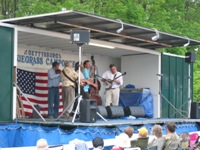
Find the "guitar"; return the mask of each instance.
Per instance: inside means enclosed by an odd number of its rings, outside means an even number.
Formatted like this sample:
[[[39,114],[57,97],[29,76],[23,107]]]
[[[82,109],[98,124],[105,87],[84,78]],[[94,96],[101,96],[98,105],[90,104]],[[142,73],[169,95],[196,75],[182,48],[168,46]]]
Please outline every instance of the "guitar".
[[[126,75],[126,72],[124,72],[124,73],[118,76],[111,80],[112,79],[106,79],[98,75],[94,75],[97,76],[104,80],[104,81],[108,81],[108,83],[109,84],[105,85],[107,91],[108,90],[112,88],[112,85],[114,81],[115,80],[122,76]]]

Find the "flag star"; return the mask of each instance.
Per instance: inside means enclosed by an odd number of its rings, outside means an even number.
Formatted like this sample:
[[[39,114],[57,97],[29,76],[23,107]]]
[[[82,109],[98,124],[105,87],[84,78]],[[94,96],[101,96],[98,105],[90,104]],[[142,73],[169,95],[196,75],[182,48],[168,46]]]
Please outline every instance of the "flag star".
[[[35,86],[35,73],[27,71],[26,71],[19,69],[17,71],[17,82],[20,87],[22,91],[23,92],[27,94],[33,94],[34,96],[35,92],[34,94]]]

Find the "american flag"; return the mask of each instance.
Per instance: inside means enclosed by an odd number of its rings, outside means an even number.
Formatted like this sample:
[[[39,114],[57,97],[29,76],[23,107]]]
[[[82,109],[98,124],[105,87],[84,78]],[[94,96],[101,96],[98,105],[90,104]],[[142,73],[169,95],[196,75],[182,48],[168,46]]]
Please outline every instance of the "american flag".
[[[39,105],[40,107],[40,113],[45,116],[46,115],[48,114],[48,89],[47,85],[48,79],[48,73],[46,72],[33,72],[21,69],[17,69],[17,83],[19,87],[21,90],[33,105]],[[21,99],[24,107],[24,111],[26,116],[32,116],[33,110],[33,109],[29,103],[26,100],[24,96],[21,96]],[[60,94],[60,104],[59,113],[61,113],[63,109],[62,96],[62,88],[60,84],[59,88]]]

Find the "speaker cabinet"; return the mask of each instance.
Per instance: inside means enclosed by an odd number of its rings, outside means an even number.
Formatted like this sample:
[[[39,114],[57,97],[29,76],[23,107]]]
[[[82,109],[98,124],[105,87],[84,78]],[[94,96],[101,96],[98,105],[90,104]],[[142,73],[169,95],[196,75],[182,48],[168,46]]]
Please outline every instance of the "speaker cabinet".
[[[109,117],[108,116],[107,111],[105,106],[97,106],[97,111],[99,114],[105,118]],[[100,118],[99,116],[98,118]]]
[[[122,107],[120,106],[107,106],[106,109],[108,114],[108,118],[117,118],[124,117],[124,111]]]
[[[124,108],[125,116],[129,116],[132,115],[130,116],[141,117],[145,117],[144,107],[143,109],[143,107],[135,106],[128,106]]]
[[[96,116],[97,110],[97,104],[96,100],[84,99],[86,100],[82,100],[80,103],[80,122],[88,122],[86,123],[96,122],[96,120],[97,114]]]
[[[187,52],[186,55],[185,62],[188,63],[194,63],[196,60],[196,53],[192,52]]]
[[[72,30],[70,34],[71,36],[71,41],[73,45],[74,43],[80,45],[84,44],[89,43],[90,39],[90,31],[88,30]]]
[[[191,105],[191,118],[194,119],[200,119],[200,103],[198,102],[192,102]]]

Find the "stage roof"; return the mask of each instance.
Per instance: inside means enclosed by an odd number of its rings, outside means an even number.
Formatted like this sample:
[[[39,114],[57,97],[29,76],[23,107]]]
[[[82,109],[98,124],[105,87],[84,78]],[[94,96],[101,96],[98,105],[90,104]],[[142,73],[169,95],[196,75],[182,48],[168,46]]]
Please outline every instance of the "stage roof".
[[[61,33],[70,34],[70,30],[85,29],[90,30],[91,38],[94,39],[104,41],[121,44],[131,46],[139,47],[147,49],[167,48],[174,47],[179,47],[189,42],[189,46],[195,45],[199,45],[200,41],[192,39],[182,36],[175,35],[163,32],[158,31],[159,33],[159,38],[157,41],[153,41],[151,37],[156,36],[156,31],[153,29],[143,27],[123,22],[124,30],[120,33],[115,32],[122,27],[122,25],[119,20],[114,20],[99,16],[77,11],[71,10],[69,11],[65,11],[53,13],[25,17],[17,18],[2,20],[0,22],[29,27],[33,28],[37,28]]]

